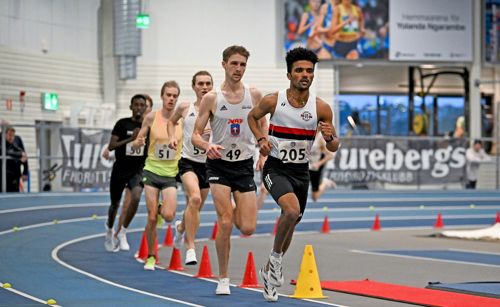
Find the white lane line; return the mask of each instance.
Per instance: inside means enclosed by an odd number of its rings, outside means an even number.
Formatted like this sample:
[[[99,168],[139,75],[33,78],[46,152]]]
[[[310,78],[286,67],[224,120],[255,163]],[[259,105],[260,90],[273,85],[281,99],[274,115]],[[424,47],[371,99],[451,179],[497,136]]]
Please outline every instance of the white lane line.
[[[159,299],[178,303],[190,306],[196,306],[200,307],[204,305],[195,304],[159,295],[141,290],[116,283],[111,281],[74,267],[67,263],[61,260],[58,256],[58,252],[63,248],[67,246],[78,242],[103,236],[103,234],[98,234],[94,235],[91,235],[71,240],[66,242],[59,245],[54,249],[53,249],[51,254],[53,259],[58,263],[63,266],[78,273],[85,275],[91,278],[96,280],[110,285],[116,287],[148,296],[154,297]]]
[[[407,201],[418,202],[440,201],[444,202],[467,201],[475,202],[484,201],[500,201],[500,196],[486,197],[471,196],[455,197],[448,197],[444,196],[440,197],[426,197],[424,196],[419,198],[411,197],[401,197],[379,198],[363,198],[365,197],[344,199],[342,198],[323,198],[318,200],[317,203],[350,203],[369,202],[373,203],[382,202],[390,202],[390,203]]]
[[[39,298],[35,297],[31,295],[11,287],[5,287],[5,283],[1,283],[0,281],[0,288],[2,288],[5,290],[12,292],[16,294],[40,303],[48,305],[48,302]],[[57,305],[52,305],[51,306],[57,307],[61,307],[63,306]]]
[[[363,208],[356,207],[348,208],[314,208],[313,205],[309,205],[306,212],[364,212],[368,211],[372,212],[395,211],[409,211],[418,210],[423,212],[426,211],[440,211],[463,210],[468,210],[472,211],[477,210],[499,210],[500,206],[482,206],[478,205],[473,208],[469,206],[425,206],[424,208],[414,207],[385,207]],[[101,207],[105,207],[109,206],[109,203],[95,203],[91,204],[77,204],[57,205],[53,205],[30,207],[0,210],[0,214],[4,214],[22,212],[38,210],[55,209],[82,208]],[[272,209],[263,209],[259,210],[259,213],[263,214],[279,212],[279,208],[276,207]],[[215,211],[201,211],[200,215],[215,215]],[[145,206],[145,203],[141,202],[139,206]]]
[[[84,221],[95,220],[94,218],[90,217],[86,218],[78,218],[63,220],[56,220],[51,222],[47,222],[35,224],[19,227],[15,227],[15,229],[6,230],[0,232],[0,235],[4,235],[9,233],[36,228],[49,226],[59,224],[64,224]]]
[[[420,212],[429,211],[437,211],[464,210],[472,211],[477,210],[499,210],[500,206],[490,206],[478,205],[473,208],[469,206],[427,206],[421,207],[417,206],[411,207],[406,206],[402,207],[383,207],[373,206],[373,208],[369,207],[357,207],[335,208],[325,207],[327,208],[310,208],[315,206],[313,205],[308,205],[306,209],[309,212],[317,212],[321,211],[330,212],[363,212],[370,211],[374,212],[385,211],[422,211]],[[259,212],[271,211],[273,210],[259,210]]]
[[[413,220],[421,220],[436,219],[436,215],[427,215],[423,216],[379,216],[381,221],[392,221]],[[474,215],[446,215],[442,216],[444,221],[454,219],[459,219],[482,218],[494,218],[490,215],[486,214],[478,214]],[[341,221],[345,222],[352,221],[373,221],[375,217],[363,217],[357,218],[353,217],[341,218],[335,218],[334,216],[330,218],[330,222]],[[320,218],[318,219],[304,219],[300,222],[312,223],[323,222],[325,218]],[[466,226],[466,224],[461,227]]]
[[[109,203],[92,203],[90,204],[86,203],[88,204],[74,204],[52,205],[42,206],[30,207],[18,208],[12,209],[0,210],[0,214],[11,213],[39,210],[54,209],[78,208],[100,207],[109,206]]]
[[[57,255],[60,249],[72,244],[82,241],[105,236],[102,234],[95,234],[65,242],[55,248],[52,252],[52,258],[61,265],[67,268],[107,284],[131,291],[150,296],[191,306],[203,306],[183,301],[180,301],[172,298],[161,296],[156,294],[133,288],[116,283],[105,279],[95,275],[74,267],[63,261]],[[327,302],[318,301],[310,299],[304,299],[302,300],[329,306],[340,307],[347,307],[349,306],[335,304]],[[176,271],[169,271],[172,273],[194,278],[194,275],[188,273]],[[143,231],[143,228],[136,228],[132,229],[129,229],[128,232],[136,232]],[[262,293],[263,290],[248,288],[240,288],[248,290]],[[218,281],[205,278],[200,278],[200,279],[214,283]],[[256,234],[258,235],[251,235],[257,237],[262,236],[269,236],[269,234]],[[165,269],[167,268],[156,264],[155,267],[161,269]],[[244,239],[239,236],[230,236],[234,239]],[[208,239],[201,239],[195,241],[208,241]],[[289,297],[286,295],[278,294],[283,297]],[[209,226],[203,223],[199,226]],[[231,283],[231,286],[236,287],[238,286]]]
[[[389,256],[394,257],[411,259],[428,261],[441,262],[453,263],[458,264],[462,264],[480,266],[493,267],[497,268],[500,267],[499,265],[486,264],[480,263],[476,263],[463,261],[453,260],[442,259],[420,256],[413,256],[397,254],[384,253],[380,252],[375,252],[359,250],[350,250],[350,252],[362,254],[376,255],[381,256]]]

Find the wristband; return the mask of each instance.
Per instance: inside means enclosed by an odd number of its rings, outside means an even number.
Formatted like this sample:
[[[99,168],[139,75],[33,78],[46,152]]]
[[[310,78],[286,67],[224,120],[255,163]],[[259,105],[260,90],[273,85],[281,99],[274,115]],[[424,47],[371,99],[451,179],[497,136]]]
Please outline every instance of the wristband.
[[[325,142],[328,143],[332,142],[336,137],[337,136],[331,135],[329,139],[327,140],[325,137]]]
[[[262,137],[257,140],[257,142],[259,145],[260,141],[265,140],[266,140],[266,137]]]

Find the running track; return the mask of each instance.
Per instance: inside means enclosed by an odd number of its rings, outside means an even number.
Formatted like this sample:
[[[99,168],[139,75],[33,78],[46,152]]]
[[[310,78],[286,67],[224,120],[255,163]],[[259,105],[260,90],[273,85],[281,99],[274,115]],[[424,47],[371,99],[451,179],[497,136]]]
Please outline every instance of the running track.
[[[252,306],[263,302],[262,295],[251,290],[232,287],[232,295],[228,297],[213,296],[214,283],[177,273],[160,270],[153,272],[144,272],[132,256],[136,250],[145,221],[145,207],[142,202],[137,216],[130,228],[138,231],[130,233],[131,253],[107,254],[103,249],[103,227],[108,205],[108,195],[100,193],[45,194],[0,195],[0,286],[12,285],[9,291],[0,288],[0,306],[42,305],[50,298],[56,298],[60,306],[155,306],[159,305],[180,306],[218,306],[224,304],[232,306]],[[297,227],[297,231],[320,231],[325,214],[329,216],[331,230],[366,230],[372,226],[375,215],[379,214],[383,228],[428,228],[433,226],[438,213],[442,213],[446,227],[465,226],[486,226],[491,224],[500,208],[500,191],[434,191],[430,192],[408,191],[330,191],[317,203],[309,203],[301,224]],[[269,197],[259,214],[257,234],[271,234],[279,210]],[[202,212],[199,238],[206,238],[210,236],[215,218],[213,203],[209,198]],[[310,306],[318,303],[282,297],[277,305],[288,306]],[[179,195],[178,211],[182,211],[185,205],[183,195]]]

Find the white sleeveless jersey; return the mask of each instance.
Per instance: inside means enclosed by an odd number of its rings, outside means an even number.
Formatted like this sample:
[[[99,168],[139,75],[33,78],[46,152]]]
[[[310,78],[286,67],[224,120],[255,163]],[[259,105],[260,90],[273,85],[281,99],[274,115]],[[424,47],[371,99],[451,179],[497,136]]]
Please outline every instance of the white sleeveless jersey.
[[[206,151],[202,149],[194,147],[191,141],[192,134],[193,132],[196,119],[198,116],[198,109],[197,111],[193,102],[189,106],[188,111],[184,120],[184,132],[182,153],[181,156],[192,161],[202,163],[206,163]],[[203,139],[208,140],[210,135],[202,135]],[[206,126],[209,127],[209,124]]]
[[[223,146],[225,149],[221,150],[222,160],[229,161],[240,161],[249,159],[254,156],[255,140],[253,135],[248,125],[247,117],[249,112],[253,107],[250,89],[245,86],[244,93],[244,97],[242,101],[236,104],[232,104],[227,101],[219,87],[216,88],[216,106],[215,113],[210,121],[212,132],[212,143]]]
[[[316,106],[316,95],[310,94],[307,102],[305,106],[301,108],[295,108],[288,102],[286,90],[281,90],[278,94],[276,109],[269,122],[269,140],[272,145],[270,155],[281,160],[285,163],[306,163],[310,161],[311,150],[316,134],[318,120]]]

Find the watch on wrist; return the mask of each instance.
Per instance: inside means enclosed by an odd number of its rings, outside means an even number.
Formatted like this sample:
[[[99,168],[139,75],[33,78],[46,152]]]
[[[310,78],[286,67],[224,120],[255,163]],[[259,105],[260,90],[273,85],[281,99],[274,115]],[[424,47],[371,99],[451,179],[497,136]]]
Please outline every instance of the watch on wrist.
[[[328,143],[332,142],[336,137],[337,136],[331,135],[329,139],[326,139],[325,137],[325,142]]]

